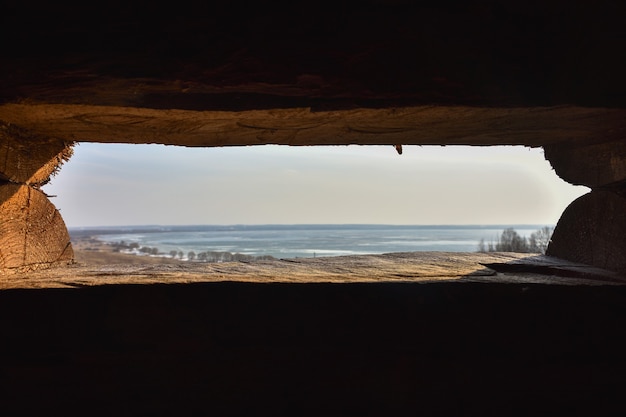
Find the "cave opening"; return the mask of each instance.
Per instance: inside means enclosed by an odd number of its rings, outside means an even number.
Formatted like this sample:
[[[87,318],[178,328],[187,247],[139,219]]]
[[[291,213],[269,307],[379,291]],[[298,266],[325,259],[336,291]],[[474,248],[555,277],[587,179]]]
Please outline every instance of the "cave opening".
[[[564,208],[589,189],[570,185],[559,178],[544,158],[542,149],[517,146],[474,147],[468,146],[405,146],[401,156],[390,145],[293,147],[276,145],[212,148],[194,148],[154,145],[82,143],[75,146],[73,159],[44,188],[61,212],[70,231],[77,235],[91,229],[105,242],[129,253],[192,260],[206,258],[205,254],[227,253],[256,257],[288,258],[421,251],[475,252],[482,242],[493,243],[504,229],[513,228],[525,239],[543,227],[553,228]],[[86,246],[74,241],[75,250]]]

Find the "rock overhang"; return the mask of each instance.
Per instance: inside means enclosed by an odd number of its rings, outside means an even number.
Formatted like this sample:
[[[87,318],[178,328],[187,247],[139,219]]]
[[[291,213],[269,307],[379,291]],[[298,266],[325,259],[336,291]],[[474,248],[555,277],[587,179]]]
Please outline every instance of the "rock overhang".
[[[184,146],[402,144],[543,146],[557,173],[567,180],[621,196],[626,162],[623,150],[626,125],[626,63],[623,59],[624,45],[623,6],[610,1],[583,8],[560,0],[526,5],[493,1],[469,2],[461,6],[443,2],[428,5],[407,1],[335,2],[314,7],[299,1],[279,9],[233,2],[209,5],[203,2],[182,2],[175,10],[166,4],[114,2],[95,14],[84,4],[68,6],[30,1],[11,4],[3,16],[5,38],[12,39],[4,51],[5,62],[0,70],[0,118],[4,133],[18,129],[20,145],[40,150],[42,141],[65,149],[75,142],[159,143]],[[59,151],[42,155],[45,164],[59,159]],[[10,139],[3,144],[7,155],[17,155]],[[567,258],[567,243],[556,253]],[[621,221],[618,197],[614,216]],[[621,260],[609,269],[622,270]],[[15,190],[6,196],[30,194]]]

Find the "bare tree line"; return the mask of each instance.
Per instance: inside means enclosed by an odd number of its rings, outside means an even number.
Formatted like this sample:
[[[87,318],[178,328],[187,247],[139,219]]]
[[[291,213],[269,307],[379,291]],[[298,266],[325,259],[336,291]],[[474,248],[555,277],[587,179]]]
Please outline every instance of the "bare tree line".
[[[478,245],[478,252],[508,252],[531,253],[538,253],[545,254],[548,245],[553,231],[552,227],[545,226],[530,234],[528,238],[520,236],[514,228],[508,228],[504,230],[496,242],[486,242],[482,238]]]
[[[245,261],[262,260],[275,259],[269,255],[254,256],[238,253],[234,253],[223,251],[207,251],[197,253],[189,250],[186,255],[183,251],[171,250],[168,255],[173,259],[177,259],[199,262],[222,262]],[[128,251],[136,251],[143,254],[156,256],[165,254],[159,251],[158,247],[153,247],[141,246],[135,242],[128,244],[123,241],[110,244],[115,252],[119,252],[123,250]]]
[[[225,262],[244,261],[263,260],[274,259],[272,256],[268,255],[255,256],[238,253],[215,251],[209,251],[196,253],[190,250],[187,254],[187,260],[191,261],[206,262]],[[172,258],[178,257],[183,260],[184,254],[182,251],[177,251],[173,250],[169,252]]]
[[[548,245],[553,231],[552,227],[545,226],[530,234],[528,238],[519,235],[517,231],[513,228],[504,229],[496,241],[486,242],[484,238],[479,241],[477,251],[480,252],[507,252],[530,253],[538,253],[545,254]],[[171,258],[196,262],[229,262],[263,260],[276,259],[269,255],[256,256],[222,251],[205,251],[197,253],[193,251],[185,252],[178,250],[172,250],[168,253]],[[168,256],[159,251],[157,247],[153,247],[141,246],[135,242],[128,244],[123,241],[111,244],[117,253],[123,250],[130,251],[136,251],[148,255],[156,256],[161,255]]]

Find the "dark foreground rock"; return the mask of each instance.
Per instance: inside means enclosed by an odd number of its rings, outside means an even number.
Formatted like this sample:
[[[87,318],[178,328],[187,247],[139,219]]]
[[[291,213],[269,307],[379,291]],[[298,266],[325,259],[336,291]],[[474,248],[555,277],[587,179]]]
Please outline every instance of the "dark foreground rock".
[[[626,379],[626,338],[622,335],[626,312],[626,286],[576,286],[458,282],[433,283],[310,283],[306,284],[225,282],[185,284],[111,285],[69,289],[16,289],[0,291],[0,326],[2,333],[0,375],[0,401],[4,415],[88,415],[92,416],[179,415],[365,416],[464,415],[609,415],[621,409]]]

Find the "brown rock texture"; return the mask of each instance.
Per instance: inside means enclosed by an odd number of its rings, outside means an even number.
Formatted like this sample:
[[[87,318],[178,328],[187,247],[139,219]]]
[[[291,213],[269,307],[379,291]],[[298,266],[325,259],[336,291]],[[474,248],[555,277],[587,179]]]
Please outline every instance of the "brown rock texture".
[[[315,111],[309,107],[267,109],[239,111],[198,111],[174,109],[169,110],[110,106],[50,104],[0,104],[0,120],[21,126],[32,135],[32,142],[42,141],[47,144],[50,140],[37,138],[60,138],[66,143],[79,142],[123,143],[156,143],[186,146],[217,146],[279,144],[288,145],[345,145],[352,144],[371,145],[394,144],[435,145],[513,145],[540,146],[575,141],[593,143],[621,139],[626,129],[626,109],[590,108],[572,106],[499,108],[456,106],[423,106]]]
[[[2,217],[0,224],[0,273],[9,273],[35,270],[52,266],[67,264],[73,260],[73,253],[68,233],[62,218],[58,211],[43,192],[27,185],[5,183],[0,186],[0,213]]]
[[[544,144],[545,155],[559,176],[571,184],[587,186],[593,188],[614,186],[620,183],[626,184],[626,140],[622,139],[626,136],[626,131],[618,129],[620,139],[611,141],[604,141],[597,143],[579,143],[571,142],[559,144]]]
[[[39,186],[47,182],[51,175],[55,174],[60,168],[72,155],[72,142],[49,136],[41,136],[12,124],[2,121],[0,125],[0,180],[15,183],[20,183]]]
[[[593,190],[593,191],[577,199],[565,210],[554,231],[547,253],[552,256],[575,261],[626,274],[626,254],[624,250],[626,246],[626,198],[621,194],[610,191]]]

